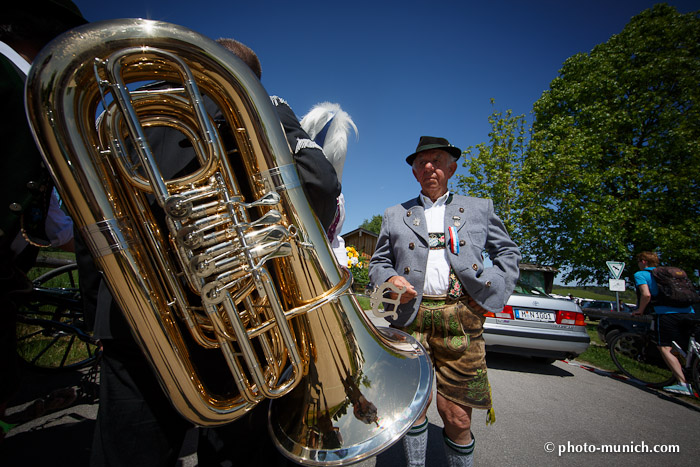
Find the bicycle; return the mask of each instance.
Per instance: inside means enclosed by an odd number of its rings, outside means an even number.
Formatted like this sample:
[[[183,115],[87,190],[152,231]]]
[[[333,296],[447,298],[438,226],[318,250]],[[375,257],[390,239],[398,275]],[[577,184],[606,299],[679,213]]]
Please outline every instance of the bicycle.
[[[96,364],[101,355],[101,344],[85,331],[86,327],[78,282],[77,264],[71,263],[43,273],[33,281],[33,287],[27,298],[19,308],[17,315],[17,351],[22,360],[35,368],[43,370],[73,370]]]
[[[19,304],[16,316],[16,351],[22,362],[40,371],[66,371],[86,368],[76,386],[68,386],[55,389],[43,397],[35,399],[22,410],[4,416],[0,423],[0,436],[3,436],[15,426],[77,403],[94,403],[98,397],[97,371],[102,352],[101,343],[87,332],[78,280],[78,268],[76,263],[71,261],[59,267],[62,263],[37,261],[36,268],[30,274],[40,274],[32,283],[32,287],[27,291],[18,291],[16,297],[24,297]]]
[[[692,381],[692,388],[695,395],[700,389],[700,343],[696,340],[696,336],[700,333],[700,322],[693,320],[688,324],[691,328],[686,352],[674,341],[672,342],[674,350],[679,354],[681,362],[686,362],[683,366],[684,373],[686,377],[686,382]]]
[[[625,375],[650,387],[657,388],[668,386],[675,382],[675,377],[664,361],[654,341],[652,329],[643,333],[633,332],[625,332],[617,335],[609,342],[610,354],[613,361],[619,370]],[[686,377],[686,381],[693,381],[693,388],[697,391],[700,386],[700,346],[697,342],[695,336],[698,331],[698,323],[694,322],[690,335],[687,351],[683,351],[679,344],[673,342],[673,346],[677,353]]]

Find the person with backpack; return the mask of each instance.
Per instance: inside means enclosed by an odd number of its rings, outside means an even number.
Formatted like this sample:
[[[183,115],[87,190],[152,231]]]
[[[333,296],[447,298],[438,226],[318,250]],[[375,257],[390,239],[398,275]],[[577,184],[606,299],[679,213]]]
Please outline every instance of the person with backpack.
[[[655,316],[652,325],[656,333],[656,344],[666,364],[672,371],[677,380],[677,384],[664,387],[665,391],[693,396],[693,390],[686,381],[681,364],[671,350],[673,340],[682,345],[687,338],[685,331],[687,319],[695,318],[692,304],[700,300],[692,284],[685,273],[678,268],[668,267],[658,267],[659,261],[657,254],[649,251],[643,251],[637,255],[638,266],[640,270],[634,274],[634,279],[638,297],[638,308],[631,314],[637,316],[651,313]]]

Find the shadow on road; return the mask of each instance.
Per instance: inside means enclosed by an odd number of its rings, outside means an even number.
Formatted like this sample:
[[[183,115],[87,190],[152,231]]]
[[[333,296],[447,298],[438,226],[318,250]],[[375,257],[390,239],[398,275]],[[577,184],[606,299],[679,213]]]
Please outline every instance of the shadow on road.
[[[531,358],[507,354],[487,353],[486,359],[488,369],[494,369],[527,373],[564,377],[573,377],[573,373],[552,364],[540,362]]]
[[[0,445],[0,458],[3,464],[8,466],[13,465],[39,466],[62,465],[83,466],[88,465],[94,427],[94,420],[82,417],[74,413],[58,414],[48,417],[45,422],[25,432],[19,433],[3,441]]]
[[[655,395],[657,398],[674,403],[695,411],[700,413],[700,400],[668,393],[659,388],[650,387],[643,383],[626,377],[626,376],[612,372],[588,366],[584,364],[577,364],[582,368],[586,369],[602,376],[615,380],[620,383],[634,387],[649,394]]]
[[[20,379],[20,387],[14,397],[9,401],[4,420],[17,426],[0,443],[0,465],[88,465],[89,454],[94,428],[94,418],[87,414],[91,409],[94,413],[97,401],[97,382],[92,379],[95,374],[86,369],[65,372],[40,370],[24,367]]]
[[[20,389],[9,403],[9,407],[22,405],[49,394],[54,389],[72,386],[79,386],[81,380],[88,370],[61,371],[51,370],[37,370],[27,366],[22,367],[20,378]]]

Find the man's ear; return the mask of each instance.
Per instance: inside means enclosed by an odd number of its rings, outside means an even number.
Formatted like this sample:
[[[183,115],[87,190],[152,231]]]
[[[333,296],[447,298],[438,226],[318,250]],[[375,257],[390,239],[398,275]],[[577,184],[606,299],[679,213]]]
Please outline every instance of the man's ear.
[[[450,178],[453,176],[457,169],[457,165],[456,161],[452,161],[452,163],[448,166],[449,174],[447,178],[449,179]]]

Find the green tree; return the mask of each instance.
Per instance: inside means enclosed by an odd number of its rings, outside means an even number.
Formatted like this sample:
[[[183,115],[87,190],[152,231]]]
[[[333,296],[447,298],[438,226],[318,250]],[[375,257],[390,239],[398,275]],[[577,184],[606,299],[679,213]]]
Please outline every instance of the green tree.
[[[529,153],[522,175],[523,204],[530,207],[522,212],[522,229],[528,232],[529,250],[538,253],[537,261],[564,267],[568,272],[564,280],[601,282],[608,277],[605,261],[623,261],[632,266],[625,272],[634,273],[634,255],[643,250],[656,250],[664,263],[679,265],[691,273],[700,265],[700,199],[698,187],[700,164],[700,19],[699,13],[680,14],[671,6],[660,4],[635,16],[620,34],[597,46],[588,54],[578,54],[568,59],[548,89],[534,105],[534,120]]]
[[[515,242],[521,245],[524,233],[521,228],[522,203],[520,178],[528,146],[527,137],[526,120],[524,115],[512,116],[512,110],[507,110],[505,114],[495,110],[488,119],[491,126],[489,143],[482,143],[466,148],[462,165],[468,169],[469,175],[458,175],[454,178],[456,185],[455,192],[492,199],[496,213],[501,219]],[[491,99],[492,106],[495,99]]]
[[[364,229],[370,232],[372,232],[378,235],[380,232],[383,216],[381,215],[375,215],[370,219],[365,219],[363,223],[358,227]]]

